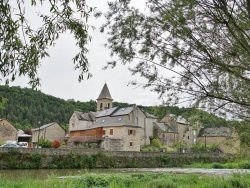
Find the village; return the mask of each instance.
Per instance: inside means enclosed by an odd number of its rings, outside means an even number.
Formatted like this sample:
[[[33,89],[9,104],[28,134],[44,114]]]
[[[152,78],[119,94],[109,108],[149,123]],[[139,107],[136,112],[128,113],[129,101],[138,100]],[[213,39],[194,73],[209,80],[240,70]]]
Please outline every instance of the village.
[[[66,132],[58,123],[54,122],[40,126],[40,127],[31,129],[32,134],[26,134],[21,130],[16,129],[7,119],[0,119],[0,143],[12,141],[18,143],[27,143],[27,148],[38,148],[39,140],[59,141],[63,146],[71,149],[76,148],[82,148],[91,146],[106,151],[126,151],[141,152],[142,148],[151,144],[154,139],[158,139],[165,148],[171,148],[175,147],[179,144],[178,152],[185,153],[190,152],[190,148],[197,144],[204,144],[206,149],[210,145],[216,146],[216,152],[227,153],[239,153],[240,143],[237,133],[232,129],[228,127],[204,128],[204,126],[198,122],[191,123],[183,117],[172,114],[167,114],[161,119],[157,119],[155,116],[143,111],[141,108],[135,105],[126,107],[113,107],[112,103],[113,99],[106,83],[105,83],[101,91],[99,96],[96,100],[97,106],[96,112],[91,112],[85,113],[74,111],[69,121],[69,132]],[[163,152],[169,152],[164,148]]]

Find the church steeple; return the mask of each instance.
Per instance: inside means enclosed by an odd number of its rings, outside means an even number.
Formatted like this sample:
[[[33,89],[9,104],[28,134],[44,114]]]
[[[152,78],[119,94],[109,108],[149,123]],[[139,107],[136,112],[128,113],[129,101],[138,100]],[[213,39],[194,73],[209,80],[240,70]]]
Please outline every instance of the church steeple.
[[[110,94],[107,84],[105,83],[98,98],[96,99],[97,101],[97,111],[100,111],[106,109],[112,108],[112,102],[113,100]]]

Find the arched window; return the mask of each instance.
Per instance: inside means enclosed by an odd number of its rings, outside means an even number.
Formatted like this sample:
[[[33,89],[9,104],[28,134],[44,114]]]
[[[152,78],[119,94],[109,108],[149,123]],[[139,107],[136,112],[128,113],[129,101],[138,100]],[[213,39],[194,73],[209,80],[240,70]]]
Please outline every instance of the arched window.
[[[103,103],[100,103],[100,109],[101,111],[103,107]]]
[[[110,103],[108,103],[108,110],[110,107]]]

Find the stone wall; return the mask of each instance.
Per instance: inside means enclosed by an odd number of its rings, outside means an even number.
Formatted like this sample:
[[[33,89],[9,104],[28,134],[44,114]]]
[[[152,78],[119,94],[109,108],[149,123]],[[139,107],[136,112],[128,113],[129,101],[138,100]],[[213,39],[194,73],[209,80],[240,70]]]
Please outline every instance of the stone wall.
[[[164,152],[145,152],[125,151],[106,151],[99,149],[92,149],[84,148],[74,149],[70,148],[64,149],[56,148],[1,148],[0,146],[0,153],[12,151],[16,151],[20,153],[37,153],[43,155],[56,155],[54,154],[61,155],[68,155],[72,153],[77,154],[84,155],[92,155],[100,153],[100,152],[108,156],[115,156],[136,157],[157,157],[162,156],[183,157],[188,156],[190,157],[205,156],[209,155],[214,157],[219,156],[231,156],[230,154],[216,153],[176,153],[170,152],[172,153]]]
[[[109,138],[105,138],[104,143],[104,148],[109,151],[119,151],[123,150],[123,140],[121,139],[115,139]]]
[[[129,152],[105,151],[89,149],[54,149],[20,148],[10,149],[12,148],[0,148],[0,169],[36,169],[40,168],[63,169],[74,168],[74,169],[97,168],[146,168],[177,167],[181,167],[184,165],[191,164],[196,162],[205,163],[223,163],[228,162],[233,160],[235,156],[216,153],[204,153],[199,154],[191,153],[184,153],[186,154],[176,153],[150,152],[151,153],[135,152]]]
[[[214,144],[218,146],[222,151],[222,152],[227,153],[239,153],[240,149],[240,141],[237,136],[227,137],[211,137],[207,136],[206,138],[204,137],[198,137],[198,142],[202,143],[206,143],[206,145],[212,145]]]
[[[17,141],[18,130],[6,120],[4,119],[0,119],[0,142],[1,142],[5,143],[3,142],[10,140]]]

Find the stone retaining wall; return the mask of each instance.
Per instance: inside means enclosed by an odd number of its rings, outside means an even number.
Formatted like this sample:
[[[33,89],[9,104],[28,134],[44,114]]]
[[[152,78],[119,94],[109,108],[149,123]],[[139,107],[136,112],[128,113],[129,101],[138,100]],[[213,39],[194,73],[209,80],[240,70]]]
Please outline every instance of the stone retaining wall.
[[[47,149],[43,148],[0,148],[0,169],[17,169],[52,168],[57,168],[61,169],[74,168],[80,169],[85,168],[149,168],[172,167],[181,167],[184,165],[198,162],[205,163],[222,163],[230,161],[235,158],[235,156],[221,153],[175,153],[153,152],[133,152],[111,151],[105,151],[98,149],[68,149],[56,148],[58,149],[50,148]]]

